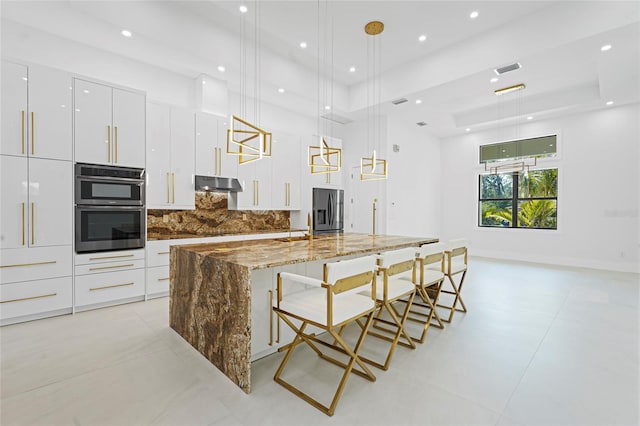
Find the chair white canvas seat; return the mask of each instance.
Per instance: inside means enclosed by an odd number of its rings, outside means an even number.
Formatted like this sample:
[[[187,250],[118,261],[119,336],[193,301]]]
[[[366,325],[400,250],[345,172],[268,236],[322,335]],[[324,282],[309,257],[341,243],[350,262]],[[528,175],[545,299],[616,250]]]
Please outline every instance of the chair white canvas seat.
[[[326,290],[319,288],[296,293],[291,295],[286,295],[280,303],[280,309],[288,312],[296,316],[307,319],[311,322],[325,326],[327,325],[327,309]],[[333,304],[332,320],[333,326],[337,326],[344,322],[360,316],[365,312],[375,307],[375,302],[370,296],[366,296],[359,294],[349,294],[342,297],[334,297]]]

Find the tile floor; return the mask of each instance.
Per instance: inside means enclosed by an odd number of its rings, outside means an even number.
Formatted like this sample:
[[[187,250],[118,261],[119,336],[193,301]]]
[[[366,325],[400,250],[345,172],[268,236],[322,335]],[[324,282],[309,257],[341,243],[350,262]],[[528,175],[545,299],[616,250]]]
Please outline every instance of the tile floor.
[[[352,375],[334,416],[327,417],[271,380],[282,355],[278,353],[253,363],[253,393],[246,395],[168,327],[168,298],[164,298],[0,328],[1,392],[0,425],[256,425],[261,424],[403,425],[485,424],[494,425],[586,425],[639,424],[639,275],[472,258],[463,294],[469,313],[455,315],[453,323],[443,330],[430,328],[426,342],[414,351],[398,347],[389,371],[373,370],[377,377],[375,384]],[[286,377],[318,395],[329,395],[341,371],[302,349],[291,363]],[[366,342],[367,351],[381,353],[383,343],[370,337]]]

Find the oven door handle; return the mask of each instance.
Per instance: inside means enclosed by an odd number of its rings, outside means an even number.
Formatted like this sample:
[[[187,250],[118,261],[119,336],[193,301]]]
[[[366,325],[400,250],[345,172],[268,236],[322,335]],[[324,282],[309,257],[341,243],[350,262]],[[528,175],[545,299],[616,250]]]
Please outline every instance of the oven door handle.
[[[139,210],[143,211],[145,207],[141,206],[119,205],[86,205],[78,204],[76,209],[81,210]]]
[[[84,176],[80,175],[75,177],[78,180],[90,182],[93,181],[100,182],[123,183],[135,183],[139,185],[144,184],[144,178],[136,179],[138,178],[124,178],[104,176]]]

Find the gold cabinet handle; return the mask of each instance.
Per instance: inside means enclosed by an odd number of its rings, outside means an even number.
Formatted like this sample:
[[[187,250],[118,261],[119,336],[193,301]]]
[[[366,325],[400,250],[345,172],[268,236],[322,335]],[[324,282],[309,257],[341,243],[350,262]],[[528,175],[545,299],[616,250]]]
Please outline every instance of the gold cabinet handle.
[[[169,277],[164,277],[166,278],[158,278],[158,281],[166,281],[170,279]]]
[[[115,163],[118,163],[118,127],[116,126],[114,126],[114,151]]]
[[[35,114],[32,110],[31,115],[31,154],[34,155],[35,153]]]
[[[273,291],[269,289],[268,294],[268,298],[269,320],[269,341],[268,345],[271,346],[273,345],[273,316],[272,307]]]
[[[22,206],[22,212],[21,216],[22,224],[22,244],[24,247],[25,243],[25,204],[23,201]]]
[[[21,112],[21,153],[25,155],[25,112],[23,109]]]
[[[12,299],[8,300],[0,301],[0,304],[7,303],[23,301],[36,299],[43,298],[52,297],[57,295],[57,293],[51,293],[47,294],[22,298]]]
[[[32,202],[31,205],[31,244],[34,245],[35,243],[35,203]]]
[[[106,266],[89,268],[89,271],[93,271],[111,269],[115,269],[120,268],[131,267],[135,265],[133,264],[122,264],[124,265],[120,265]]]
[[[111,162],[111,127],[109,124],[107,127],[107,132],[108,140],[107,138],[108,146],[107,148],[108,152],[108,162]]]
[[[213,152],[214,168],[214,175],[218,175],[217,162],[218,151],[217,148],[214,148]]]
[[[170,201],[170,173],[166,173],[167,181],[166,188],[167,186],[167,205]]]
[[[170,254],[170,251],[162,251],[164,252],[159,252],[156,254],[161,255],[166,254]]]
[[[90,257],[89,260],[97,260],[110,259],[123,258],[132,257],[135,255],[133,254],[128,254],[124,255],[118,255],[106,256],[94,257]]]
[[[223,174],[222,169],[222,160],[221,162],[222,156],[222,148],[218,148],[218,153],[219,151],[218,158],[218,174],[221,175]]]
[[[40,265],[54,264],[58,262],[56,261],[43,261],[41,262],[25,263],[19,264],[1,265],[0,268],[20,267],[24,267]]]
[[[106,289],[121,287],[126,286],[134,285],[134,282],[129,282],[127,283],[118,284],[112,285],[104,286],[92,288],[89,288],[89,291],[94,291]]]
[[[171,173],[172,177],[172,203],[175,204],[175,173]]]

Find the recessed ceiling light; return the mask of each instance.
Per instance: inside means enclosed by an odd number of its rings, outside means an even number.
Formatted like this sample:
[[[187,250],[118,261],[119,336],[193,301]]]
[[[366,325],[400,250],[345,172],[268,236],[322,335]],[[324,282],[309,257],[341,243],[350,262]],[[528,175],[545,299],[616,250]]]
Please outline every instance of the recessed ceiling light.
[[[529,116],[528,115],[527,120],[532,120],[533,118],[533,116]]]
[[[420,35],[418,39],[421,43],[422,42],[426,41],[427,37],[427,36],[423,34],[424,35]]]
[[[84,88],[83,93],[88,94],[91,92],[87,89],[85,89]]]
[[[123,30],[122,29],[121,34],[126,37],[131,37],[132,35],[131,31],[127,30]]]
[[[422,100],[420,99],[418,99],[414,102],[417,104],[421,104],[422,102]]]
[[[226,70],[224,66],[221,65],[217,67],[217,70],[220,72],[225,72],[225,70]]]
[[[470,128],[466,128],[465,131],[468,132],[472,130]]]
[[[285,91],[285,89],[283,88],[278,88],[278,92],[280,93],[284,93]]]
[[[349,71],[353,73],[354,71],[355,73],[356,69],[355,67],[351,67],[350,66]]]
[[[607,45],[603,45],[601,48],[601,51],[607,51],[611,49],[612,47],[612,45],[608,44]]]
[[[241,13],[245,13],[249,10],[248,9],[245,5],[241,5],[239,8],[239,9]]]
[[[610,101],[606,102],[606,105],[609,106],[614,104],[614,101]]]
[[[499,79],[496,77],[494,77],[490,79],[490,82],[493,83],[498,82]]]
[[[307,47],[307,43],[303,41],[303,42],[300,43],[299,46],[304,49],[305,48]]]
[[[327,105],[323,108],[325,108],[325,110],[330,110],[331,108],[331,106]]]
[[[470,16],[471,19],[474,19],[478,17],[479,16],[479,12],[478,11],[475,11],[471,12],[469,16]]]
[[[202,80],[202,85],[206,85],[206,81],[204,80]]]

